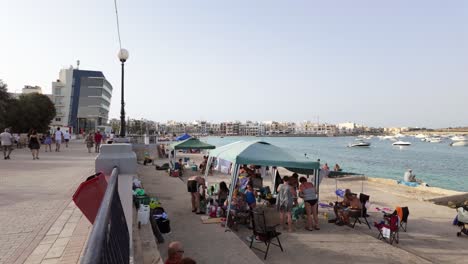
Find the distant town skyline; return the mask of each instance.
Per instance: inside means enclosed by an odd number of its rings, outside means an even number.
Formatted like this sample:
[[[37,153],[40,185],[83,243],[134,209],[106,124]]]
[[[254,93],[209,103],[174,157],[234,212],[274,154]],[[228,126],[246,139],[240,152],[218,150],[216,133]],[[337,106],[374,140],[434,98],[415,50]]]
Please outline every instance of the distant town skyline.
[[[353,122],[375,127],[428,127],[433,128],[467,126],[468,70],[468,28],[465,21],[468,16],[468,1],[443,2],[430,0],[379,2],[367,0],[326,2],[320,1],[242,1],[229,2],[209,0],[201,2],[187,1],[156,2],[118,0],[123,47],[129,49],[130,57],[126,64],[126,113],[131,118],[145,118],[158,121],[176,120],[181,121],[205,120],[213,122],[244,120],[260,121],[271,120],[299,122],[307,120],[331,123]],[[19,92],[26,85],[41,86],[44,93],[51,93],[52,82],[56,80],[60,70],[81,61],[80,69],[102,71],[114,88],[109,118],[118,118],[120,109],[120,64],[117,58],[118,46],[113,1],[45,1],[22,0],[18,1],[3,1],[0,5],[5,12],[0,18],[0,23],[8,26],[0,27],[3,51],[0,66],[0,79],[7,83],[10,92]]]

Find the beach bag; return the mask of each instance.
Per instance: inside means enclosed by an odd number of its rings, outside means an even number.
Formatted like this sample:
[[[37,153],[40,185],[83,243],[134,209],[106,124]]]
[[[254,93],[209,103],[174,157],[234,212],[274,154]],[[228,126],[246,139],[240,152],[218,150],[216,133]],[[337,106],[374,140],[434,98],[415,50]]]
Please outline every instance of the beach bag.
[[[457,210],[458,221],[460,222],[467,223],[468,223],[468,211],[463,208],[464,207],[459,207]]]
[[[156,219],[156,223],[161,233],[166,234],[171,232],[170,224],[170,220],[168,219],[158,218],[160,219]]]

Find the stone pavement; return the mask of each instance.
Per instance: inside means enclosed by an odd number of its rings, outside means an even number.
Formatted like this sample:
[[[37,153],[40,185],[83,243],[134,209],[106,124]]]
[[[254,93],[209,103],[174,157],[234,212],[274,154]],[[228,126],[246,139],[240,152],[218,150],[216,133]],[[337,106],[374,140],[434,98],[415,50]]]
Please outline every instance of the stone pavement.
[[[167,247],[170,242],[176,240],[180,241],[184,244],[185,256],[193,258],[199,263],[250,263],[248,264],[262,263],[258,257],[232,232],[227,232],[217,224],[201,224],[200,216],[192,213],[186,186],[180,179],[167,176],[167,172],[155,170],[154,166],[140,166],[138,168],[138,174],[142,181],[146,192],[151,196],[155,196],[160,199],[164,208],[168,214],[171,222],[171,234],[164,235],[165,243],[158,245],[160,253],[164,260],[167,258]]]
[[[40,160],[33,160],[28,149],[15,149],[11,156],[11,160],[0,160],[0,264],[7,263],[77,263],[90,228],[90,224],[71,201],[71,196],[81,181],[94,173],[94,161],[96,154],[87,152],[84,144],[80,142],[70,144],[69,148],[62,147],[62,152],[44,153],[41,148]]]
[[[227,233],[224,238],[218,233],[223,229],[217,224],[205,225],[201,224],[199,218],[189,213],[190,206],[185,184],[178,179],[168,177],[166,173],[155,172],[153,167],[140,167],[140,175],[148,191],[161,199],[171,218],[172,233],[167,236],[169,241],[175,239],[185,242],[185,251],[192,256],[200,257],[202,263],[210,263],[205,255],[219,256],[219,251],[232,251],[247,256],[252,252],[265,263],[338,263],[466,263],[468,236],[456,237],[456,233],[460,229],[450,224],[457,213],[453,209],[423,201],[424,196],[418,193],[415,197],[413,188],[403,188],[407,191],[397,190],[393,186],[371,182],[362,182],[358,180],[344,181],[338,182],[338,188],[349,188],[358,193],[362,191],[370,196],[369,222],[380,221],[383,213],[375,211],[376,207],[393,209],[397,206],[408,206],[410,210],[408,232],[400,232],[400,244],[390,245],[376,239],[378,233],[374,226],[371,230],[365,225],[357,225],[355,229],[345,226],[339,226],[328,224],[323,215],[319,216],[321,231],[304,231],[303,221],[298,221],[295,233],[282,232],[281,239],[285,252],[281,252],[277,247],[271,247],[267,260],[263,261],[262,254],[247,248],[246,236],[251,235],[251,230],[239,227],[237,243],[244,244],[244,248],[240,247],[232,248],[233,241]],[[335,181],[331,179],[324,179],[320,190],[322,202],[335,201]],[[231,180],[229,176],[214,175],[209,177],[209,183]],[[199,161],[201,156],[184,154],[180,157],[186,156]],[[194,173],[187,170],[184,178],[190,177]],[[161,255],[165,256],[165,243],[161,247]],[[244,258],[235,263],[247,263]],[[326,209],[320,209],[321,213],[325,213]],[[165,161],[157,161],[158,165]],[[268,183],[267,177],[264,183]]]

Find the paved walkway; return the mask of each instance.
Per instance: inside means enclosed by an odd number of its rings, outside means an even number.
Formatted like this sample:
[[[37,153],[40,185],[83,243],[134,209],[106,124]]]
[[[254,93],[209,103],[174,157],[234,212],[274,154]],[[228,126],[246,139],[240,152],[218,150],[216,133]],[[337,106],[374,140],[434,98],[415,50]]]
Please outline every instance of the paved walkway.
[[[154,166],[140,166],[138,168],[138,173],[144,185],[145,190],[149,195],[158,197],[161,201],[164,208],[168,213],[171,223],[171,233],[165,236],[165,243],[158,245],[161,255],[165,261],[167,257],[167,245],[172,241],[181,241],[184,245],[185,255],[194,259],[199,263],[250,263],[248,264],[262,263],[256,255],[232,232],[226,232],[217,224],[202,224],[199,215],[192,213],[186,186],[180,179],[167,176],[167,173],[163,171],[156,171]]]
[[[382,213],[375,211],[376,207],[385,207],[408,206],[410,210],[408,232],[400,232],[400,244],[390,245],[376,239],[378,233],[374,227],[370,230],[364,225],[357,225],[355,229],[345,226],[340,227],[333,224],[328,224],[324,217],[320,215],[321,230],[312,232],[304,231],[302,221],[298,221],[296,231],[292,233],[283,233],[280,237],[286,252],[282,252],[277,248],[272,246],[267,260],[263,261],[261,253],[248,249],[244,238],[251,234],[251,230],[244,228],[239,229],[237,242],[231,237],[231,233],[227,233],[223,236],[223,230],[220,226],[215,224],[205,225],[201,224],[199,217],[190,213],[189,197],[184,183],[179,179],[168,177],[166,173],[156,172],[153,167],[140,167],[140,174],[148,191],[160,198],[171,219],[172,233],[168,236],[168,240],[176,239],[185,243],[185,249],[188,255],[199,257],[202,263],[213,263],[208,261],[220,257],[220,264],[223,259],[219,252],[235,252],[243,257],[257,255],[258,259],[265,263],[338,263],[466,263],[466,255],[468,254],[467,237],[456,237],[456,232],[460,230],[450,224],[456,213],[454,209],[422,201],[426,195],[416,193],[416,199],[414,189],[408,188],[397,190],[391,186],[378,183],[355,181],[340,181],[338,188],[350,188],[356,192],[363,192],[370,195],[371,207],[369,211],[371,224],[382,219]],[[325,202],[334,201],[335,181],[331,179],[324,179],[321,186],[321,200]],[[229,181],[229,176],[210,176],[210,182]],[[234,259],[236,255],[230,255],[234,260],[229,260],[238,263],[250,263]],[[245,245],[242,247],[231,248],[236,243]],[[165,257],[164,246],[161,246],[161,254]],[[194,173],[187,171],[185,178]],[[196,155],[184,155],[195,159]],[[211,254],[213,259],[208,259]],[[158,161],[158,165],[164,162]]]
[[[7,263],[77,263],[90,228],[89,223],[71,201],[71,196],[81,181],[93,173],[95,153],[88,154],[85,147],[81,142],[71,143],[69,148],[63,147],[61,152],[44,153],[41,148],[40,160],[33,160],[28,149],[20,149],[14,150],[11,156],[11,160],[0,160],[0,264]]]

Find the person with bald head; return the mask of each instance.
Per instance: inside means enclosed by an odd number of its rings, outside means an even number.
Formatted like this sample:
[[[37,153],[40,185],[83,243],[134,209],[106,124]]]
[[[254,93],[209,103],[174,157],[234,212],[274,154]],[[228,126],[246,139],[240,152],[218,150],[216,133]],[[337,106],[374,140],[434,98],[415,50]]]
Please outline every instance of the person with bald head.
[[[170,243],[168,247],[168,257],[164,263],[167,264],[180,264],[182,260],[184,252],[183,247],[181,242],[177,241],[174,241]]]

